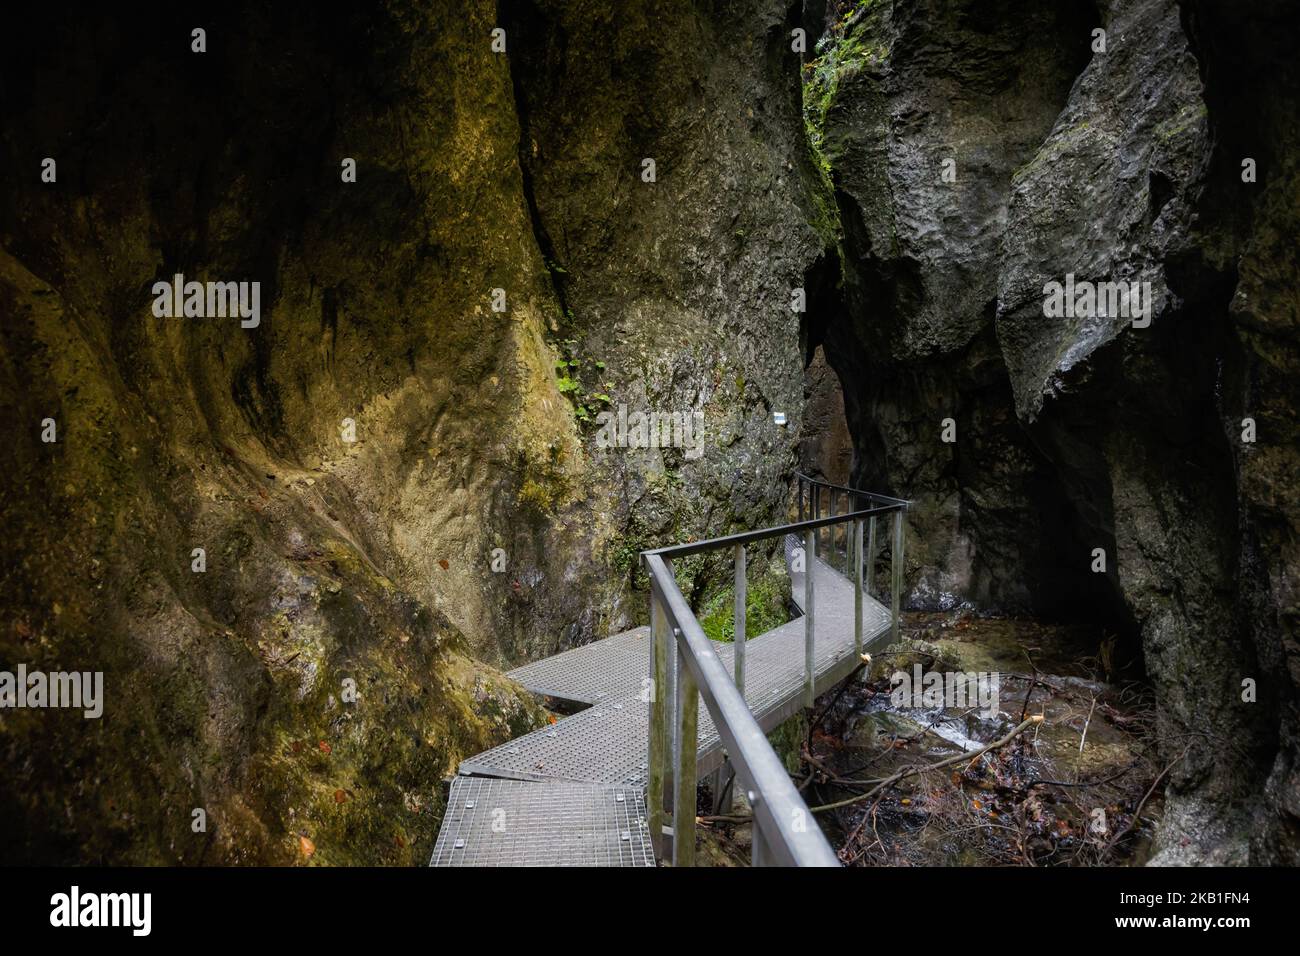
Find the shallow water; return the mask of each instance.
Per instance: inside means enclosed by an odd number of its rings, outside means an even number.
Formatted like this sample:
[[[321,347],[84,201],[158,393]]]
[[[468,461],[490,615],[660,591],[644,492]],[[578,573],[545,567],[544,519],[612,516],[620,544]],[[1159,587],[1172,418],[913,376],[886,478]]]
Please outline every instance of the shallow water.
[[[1160,803],[1151,799],[1129,835],[1124,834],[1151,779],[1144,688],[1136,683],[1107,682],[1102,633],[1082,627],[1063,627],[1032,620],[986,617],[959,611],[905,615],[902,644],[877,654],[870,677],[852,685],[831,705],[832,694],[818,702],[829,709],[811,744],[821,768],[808,782],[804,793],[811,806],[833,803],[871,788],[839,785],[841,779],[877,781],[903,768],[923,766],[983,748],[1009,733],[1028,716],[1041,718],[1010,745],[945,768],[906,778],[871,800],[820,815],[833,843],[858,862],[877,865],[1056,864],[1122,863],[1141,858]],[[982,673],[997,687],[996,701],[986,711],[978,706],[913,706],[914,698],[894,693],[900,682],[889,679],[898,671],[914,677],[917,663],[926,674]],[[1123,836],[1123,845],[1107,846],[1116,836]]]

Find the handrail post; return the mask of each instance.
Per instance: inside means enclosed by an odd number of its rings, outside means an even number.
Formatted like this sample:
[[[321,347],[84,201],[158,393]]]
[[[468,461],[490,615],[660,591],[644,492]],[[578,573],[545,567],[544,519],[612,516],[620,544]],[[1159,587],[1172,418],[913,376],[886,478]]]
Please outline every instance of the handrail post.
[[[875,558],[877,551],[877,518],[873,514],[868,520],[868,529],[869,527],[867,550],[865,558],[865,571],[864,588],[867,595],[872,596],[874,592],[874,580]]]
[[[677,709],[676,732],[676,756],[673,841],[672,861],[674,867],[694,866],[696,836],[695,832],[698,741],[698,711],[699,695],[697,683],[689,666],[679,666],[677,675],[676,690]],[[674,627],[674,639],[680,639],[680,630]]]
[[[805,532],[805,660],[804,705],[811,710],[814,702],[814,647],[815,641],[813,564],[816,552],[816,529]]]
[[[744,545],[736,545],[735,550],[734,619],[734,678],[736,687],[744,698],[745,682],[746,618],[747,594],[746,563],[746,553]]]
[[[860,517],[854,522],[853,531],[854,544],[853,549],[854,568],[851,575],[854,582],[854,634],[855,650],[860,658],[863,652],[863,521]]]
[[[855,534],[855,524],[846,525],[845,532],[846,551],[844,568],[846,576],[852,577],[854,565],[854,548],[861,545]],[[856,495],[849,493],[849,505],[844,513],[848,514],[858,510]]]
[[[677,726],[677,675],[683,666],[674,635],[679,627],[675,621],[665,615],[665,641],[667,648],[667,664],[665,676],[665,765],[664,788],[665,818],[668,825],[664,851],[667,858],[672,858],[675,829],[675,788],[678,749]],[[665,560],[664,565],[669,575],[674,574],[672,560]]]
[[[650,714],[648,740],[649,748],[647,796],[647,813],[651,842],[656,859],[662,859],[665,855],[664,827],[666,822],[665,801],[668,773],[669,711],[668,679],[670,651],[675,655],[664,599],[652,577],[651,582],[651,645],[650,656],[651,678],[648,690]]]
[[[755,815],[751,828],[751,867],[758,867],[767,866],[771,857],[771,852],[764,837],[761,827]],[[760,799],[759,795],[751,791],[749,795],[752,803]]]
[[[733,646],[734,683],[743,700],[745,691],[746,612],[747,600],[746,553],[744,545],[736,545],[735,550],[734,617]],[[733,806],[735,786],[734,768],[729,758],[725,761],[717,778],[718,787],[726,787],[725,779],[731,770],[733,781],[724,801],[718,792],[714,792],[714,807],[716,813],[729,814]]]
[[[827,526],[825,530],[826,544],[824,549],[827,563],[833,562],[834,558],[835,536],[836,526],[832,524]],[[836,516],[836,490],[832,487],[829,491],[829,509],[828,516],[832,518]]]
[[[892,611],[891,642],[897,643],[900,636],[900,597],[903,575],[903,511],[900,507],[894,514],[894,540],[892,548],[892,568],[891,597]]]
[[[797,505],[797,515],[800,522],[804,521],[804,480],[802,475],[797,475],[796,483]]]

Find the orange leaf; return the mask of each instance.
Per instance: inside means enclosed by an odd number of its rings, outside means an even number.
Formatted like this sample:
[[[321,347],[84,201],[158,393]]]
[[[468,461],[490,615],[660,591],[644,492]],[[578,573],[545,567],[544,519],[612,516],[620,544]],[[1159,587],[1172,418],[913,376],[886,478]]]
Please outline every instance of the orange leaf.
[[[299,847],[304,857],[309,858],[314,854],[316,848],[314,843],[307,836],[300,836]]]
[[[321,752],[328,754],[332,753],[332,748],[327,742],[323,740],[319,742],[318,746]]]
[[[549,723],[554,724],[558,722],[557,717],[553,714],[548,715]]]
[[[334,794],[335,803],[341,804],[345,802],[347,798],[345,791],[341,789],[337,789]]]
[[[444,570],[447,570],[449,567],[449,562],[445,559],[440,559],[438,562],[439,566]]]

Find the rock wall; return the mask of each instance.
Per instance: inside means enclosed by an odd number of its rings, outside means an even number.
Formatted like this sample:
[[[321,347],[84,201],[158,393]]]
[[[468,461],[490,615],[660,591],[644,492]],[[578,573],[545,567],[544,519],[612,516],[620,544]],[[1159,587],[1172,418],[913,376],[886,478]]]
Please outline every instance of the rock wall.
[[[1,567],[0,663],[105,672],[105,714],[98,722],[57,712],[7,711],[0,719],[0,859],[64,862],[424,862],[441,814],[440,780],[462,759],[541,720],[528,696],[476,660],[508,664],[607,634],[645,617],[644,596],[631,591],[643,545],[766,519],[781,500],[799,435],[771,424],[773,408],[801,420],[800,329],[788,295],[824,244],[810,223],[816,174],[801,128],[798,68],[782,4],[755,2],[708,10],[671,2],[616,16],[603,4],[392,3],[227,5],[209,10],[47,14],[3,37],[0,223],[0,374],[11,463],[0,480],[0,515],[10,545]],[[259,280],[261,322],[155,316],[151,286],[179,272],[192,281]],[[703,411],[702,450],[597,448],[594,415],[623,403],[633,411]],[[41,181],[43,158],[56,159],[56,180]],[[57,442],[41,441],[45,418],[57,423]],[[206,810],[207,830],[193,830],[193,809]],[[205,52],[193,51],[193,28],[205,29]],[[655,181],[643,180],[643,158],[656,160]]]
[[[1153,677],[1174,772],[1161,861],[1298,859],[1296,515],[1296,35],[1282,3],[899,0],[645,4],[375,1],[348,6],[231,4],[209,11],[45,13],[1,38],[0,374],[11,463],[0,478],[0,521],[10,545],[0,565],[0,664],[105,672],[105,716],[8,709],[0,720],[0,859],[66,862],[422,862],[441,814],[438,780],[462,758],[545,718],[494,669],[620,630],[645,618],[637,556],[641,547],[775,521],[806,429],[824,432],[833,389],[803,390],[802,372],[819,348],[841,381],[856,483],[910,498],[909,577],[914,605],[959,602],[1090,618],[1122,636]],[[1151,324],[1045,317],[1042,286],[1065,275],[1151,283]],[[260,322],[155,316],[151,286],[180,272],[190,279],[260,281]],[[598,416],[623,409],[704,423],[674,447],[609,447]],[[701,595],[720,569],[698,561],[681,569],[690,595]],[[802,64],[790,41],[796,26],[823,35]],[[807,314],[790,309],[793,286],[808,290]]]
[[[834,181],[842,223],[842,296],[817,321],[826,355],[844,383],[858,482],[914,499],[908,540],[912,604],[935,605],[962,594],[986,606],[1092,618],[1129,641],[1155,684],[1173,784],[1158,862],[1268,862],[1297,859],[1295,576],[1296,385],[1295,253],[1278,239],[1295,223],[1295,76],[1283,49],[1295,31],[1275,4],[1247,4],[1230,15],[1213,5],[1156,0],[1071,4],[878,2],[829,8],[826,34],[805,73],[808,122]],[[1150,284],[1150,314],[1138,321],[1114,308],[1079,317],[1047,315],[1044,294],[1068,275],[1082,281]],[[1257,160],[1258,181],[1242,182],[1244,157]],[[1256,442],[1242,441],[1245,417],[1255,420]],[[1257,701],[1242,700],[1247,679],[1258,682]],[[1094,548],[1106,555],[1105,573],[1094,573]]]

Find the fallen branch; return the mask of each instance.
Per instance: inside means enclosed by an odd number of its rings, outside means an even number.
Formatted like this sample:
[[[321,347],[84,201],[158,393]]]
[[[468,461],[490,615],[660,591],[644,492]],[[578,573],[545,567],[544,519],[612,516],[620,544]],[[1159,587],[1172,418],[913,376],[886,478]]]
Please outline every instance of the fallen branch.
[[[1128,824],[1111,839],[1098,856],[1099,861],[1112,851],[1122,838],[1130,832],[1140,819],[1141,813],[1149,799],[1165,776],[1179,763],[1184,759],[1191,748],[1190,743],[1182,753],[1163,769],[1153,782],[1140,802]]]
[[[818,813],[870,799],[887,787],[897,783],[911,775],[938,770],[962,762],[971,762],[986,753],[1005,746],[1028,728],[1042,722],[1043,716],[1035,715],[1024,720],[1005,736],[973,752],[956,755],[923,767],[913,766],[907,767],[882,780],[870,791],[835,802],[811,808],[811,812]]]
[[[745,815],[703,815],[696,818],[697,822],[705,824],[721,823],[732,824],[747,824],[752,822],[752,817]]]
[[[1009,787],[999,788],[1011,793],[1024,793],[1037,786],[1051,786],[1067,788],[1079,788],[1084,789],[1109,783],[1127,774],[1140,765],[1141,760],[1136,760],[1112,775],[1097,780],[1068,782],[1042,778],[1033,778],[1021,787]]]

